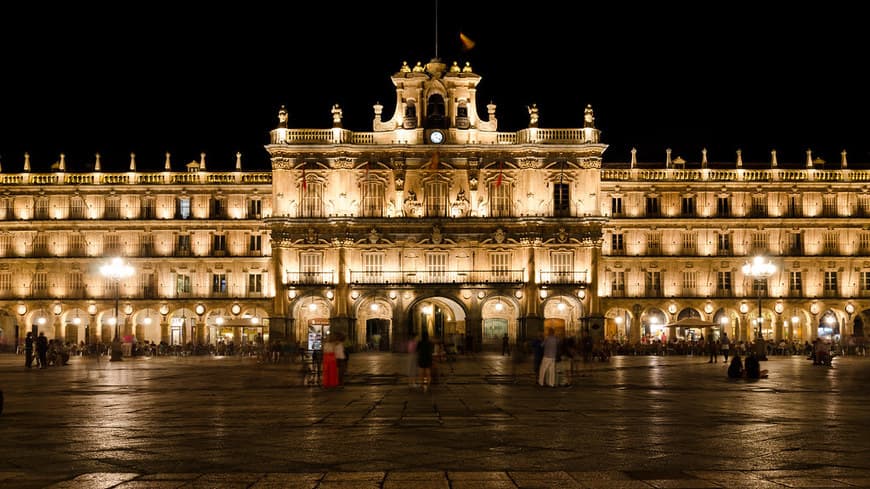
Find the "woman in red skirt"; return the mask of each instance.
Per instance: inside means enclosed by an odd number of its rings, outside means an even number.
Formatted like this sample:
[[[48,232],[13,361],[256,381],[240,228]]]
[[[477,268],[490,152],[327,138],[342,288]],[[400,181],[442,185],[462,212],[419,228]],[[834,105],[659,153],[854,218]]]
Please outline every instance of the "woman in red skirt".
[[[330,335],[329,339],[323,343],[322,377],[322,386],[325,388],[337,387],[339,384],[338,370],[336,356],[336,336]]]

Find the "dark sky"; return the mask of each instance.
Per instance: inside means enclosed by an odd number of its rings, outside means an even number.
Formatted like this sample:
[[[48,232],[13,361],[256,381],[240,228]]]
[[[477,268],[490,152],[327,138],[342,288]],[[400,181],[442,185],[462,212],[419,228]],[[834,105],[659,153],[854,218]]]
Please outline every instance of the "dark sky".
[[[372,105],[379,100],[392,115],[395,95],[389,77],[403,62],[427,61],[434,55],[434,2],[309,2],[281,2],[278,6],[178,7],[122,3],[98,10],[81,2],[57,9],[41,3],[0,14],[0,152],[4,172],[20,171],[23,151],[30,151],[35,171],[45,170],[65,151],[69,169],[85,169],[97,151],[103,154],[104,169],[125,169],[132,150],[141,169],[162,169],[164,151],[171,151],[177,168],[207,152],[209,169],[232,167],[235,151],[243,151],[245,168],[269,168],[267,153],[262,149],[281,103],[288,107],[292,127],[330,127],[330,105],[342,104],[347,129],[371,131]],[[628,161],[630,147],[637,146],[641,161],[663,161],[666,146],[690,161],[699,161],[701,147],[708,147],[712,161],[734,162],[734,150],[742,147],[745,161],[768,161],[770,148],[777,148],[781,163],[802,164],[807,147],[836,167],[842,147],[848,149],[852,163],[870,162],[867,61],[868,42],[862,14],[822,3],[803,10],[792,6],[772,14],[759,4],[695,4],[593,7],[587,2],[534,1],[510,8],[507,2],[440,0],[440,56],[447,62],[468,60],[483,78],[477,95],[480,113],[491,99],[497,104],[501,130],[516,130],[527,124],[526,104],[538,103],[542,127],[581,127],[583,106],[591,102],[608,148],[606,162]],[[476,41],[475,49],[463,54],[458,39],[460,30]]]

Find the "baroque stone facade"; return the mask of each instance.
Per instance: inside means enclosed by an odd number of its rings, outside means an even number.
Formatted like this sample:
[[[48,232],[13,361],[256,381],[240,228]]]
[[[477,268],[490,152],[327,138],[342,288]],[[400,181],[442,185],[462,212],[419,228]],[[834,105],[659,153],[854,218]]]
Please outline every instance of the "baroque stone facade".
[[[92,172],[68,172],[63,156],[51,173],[32,173],[27,157],[20,173],[0,172],[0,340],[9,345],[32,329],[70,341],[110,341],[117,298],[122,335],[167,344],[251,340],[258,334],[305,342],[329,330],[347,333],[353,343],[397,351],[424,330],[444,341],[472,343],[474,348],[535,336],[548,326],[561,333],[631,341],[727,333],[744,341],[761,332],[766,338],[805,341],[820,335],[861,335],[870,287],[870,233],[862,221],[870,212],[870,198],[865,198],[870,172],[849,169],[844,152],[839,168],[831,169],[810,154],[799,169],[777,163],[744,165],[739,151],[736,163],[687,162],[666,152],[665,165],[631,162],[601,165],[604,150],[591,106],[577,111],[578,128],[538,128],[538,107],[530,106],[528,128],[499,133],[495,104],[486,105],[486,118],[478,113],[476,90],[481,78],[471,67],[434,61],[403,66],[391,78],[397,90],[393,114],[385,121],[382,104],[375,105],[371,133],[344,129],[342,108],[333,106],[331,129],[294,129],[283,107],[270,137],[271,172],[243,172],[238,158],[235,172],[208,172],[204,155],[181,172],[172,171],[168,156],[164,172],[137,172],[133,155],[128,173],[103,173],[98,158]],[[115,282],[98,271],[111,256],[122,256],[135,268],[135,276]],[[769,276],[753,277],[742,268],[758,254],[774,265]],[[696,325],[674,324],[692,318]]]

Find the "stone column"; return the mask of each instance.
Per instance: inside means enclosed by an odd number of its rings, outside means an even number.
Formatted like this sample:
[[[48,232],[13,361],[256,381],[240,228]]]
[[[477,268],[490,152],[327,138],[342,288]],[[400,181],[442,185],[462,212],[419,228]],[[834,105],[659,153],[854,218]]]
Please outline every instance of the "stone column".
[[[642,306],[639,304],[635,304],[633,307],[633,311],[634,313],[632,317],[629,334],[629,340],[632,345],[639,344],[641,339],[641,322]]]
[[[337,269],[338,279],[335,295],[335,312],[334,316],[330,318],[330,332],[340,332],[346,335],[356,345],[356,333],[355,320],[349,313],[348,297],[350,292],[346,279],[346,248],[342,242],[339,246],[339,256]]]
[[[169,324],[166,320],[166,317],[164,316],[160,324],[161,332],[161,341],[169,344],[171,339],[170,334]]]

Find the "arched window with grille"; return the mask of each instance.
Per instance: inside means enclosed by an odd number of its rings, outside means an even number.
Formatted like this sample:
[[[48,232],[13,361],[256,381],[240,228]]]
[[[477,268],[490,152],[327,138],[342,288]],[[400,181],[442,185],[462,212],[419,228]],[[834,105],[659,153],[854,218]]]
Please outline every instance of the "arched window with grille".
[[[448,186],[446,182],[436,180],[425,183],[425,211],[427,217],[442,217],[447,216],[448,200]]]

